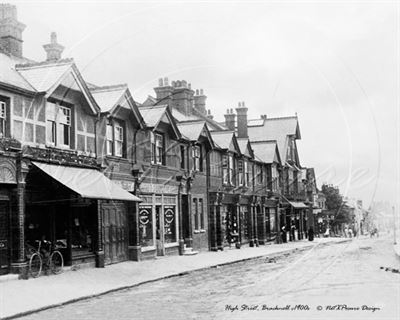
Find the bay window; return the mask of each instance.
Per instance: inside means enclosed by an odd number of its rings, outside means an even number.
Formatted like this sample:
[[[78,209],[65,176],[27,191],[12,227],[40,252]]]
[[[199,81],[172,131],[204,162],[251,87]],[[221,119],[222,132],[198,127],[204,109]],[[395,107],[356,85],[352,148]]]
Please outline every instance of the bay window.
[[[239,184],[239,186],[243,186],[244,184],[244,175],[243,160],[239,160],[238,165]]]

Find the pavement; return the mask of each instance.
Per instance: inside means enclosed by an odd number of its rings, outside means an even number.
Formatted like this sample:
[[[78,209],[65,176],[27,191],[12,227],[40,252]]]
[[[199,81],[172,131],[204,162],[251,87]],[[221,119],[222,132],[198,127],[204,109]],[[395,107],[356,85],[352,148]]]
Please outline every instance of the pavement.
[[[140,262],[129,261],[106,266],[105,268],[67,269],[64,273],[57,275],[42,276],[36,279],[18,280],[12,275],[0,277],[0,319],[7,319],[14,318],[50,308],[105,294],[112,292],[171,277],[183,275],[195,271],[225,265],[266,256],[277,256],[299,250],[303,250],[319,245],[326,245],[352,240],[341,238],[316,238],[313,243],[305,240],[280,244],[274,244],[256,247],[243,247],[239,249],[229,249],[217,252],[201,252],[197,255],[187,256],[168,256]]]

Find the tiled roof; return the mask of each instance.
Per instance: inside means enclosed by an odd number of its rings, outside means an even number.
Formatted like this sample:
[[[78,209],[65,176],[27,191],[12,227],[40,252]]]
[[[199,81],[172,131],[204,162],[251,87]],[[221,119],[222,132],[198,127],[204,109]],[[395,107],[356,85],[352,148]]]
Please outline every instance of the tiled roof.
[[[255,159],[267,163],[272,163],[275,161],[280,162],[279,159],[279,154],[277,154],[277,142],[275,141],[264,141],[260,142],[252,142],[251,145],[254,152]]]
[[[71,68],[73,61],[68,59],[50,63],[41,63],[21,64],[16,66],[17,71],[39,92],[45,92],[49,91],[56,82],[65,74],[67,70]]]
[[[139,110],[145,122],[148,127],[155,127],[165,114],[167,107],[167,105],[161,105],[159,106],[140,107]]]
[[[191,141],[197,141],[203,130],[205,125],[205,121],[199,121],[197,122],[190,122],[178,123],[178,128],[182,135],[187,138]]]
[[[95,99],[102,112],[106,112],[112,110],[115,105],[119,102],[121,98],[127,90],[127,84],[122,84],[120,85],[107,86],[101,87],[91,88],[90,91],[92,95]]]
[[[248,152],[248,147],[249,139],[247,138],[237,138],[237,143],[238,141],[239,148],[242,154],[247,154],[245,155],[251,156],[251,154],[249,152],[251,152],[251,150]]]
[[[223,149],[229,149],[231,145],[234,133],[233,131],[212,131],[210,132],[213,140],[216,145]]]
[[[296,116],[291,117],[275,118],[268,118],[264,120],[264,124],[260,126],[256,125],[248,125],[248,133],[251,142],[255,141],[276,140],[278,147],[280,155],[284,160],[286,156],[287,140],[288,135],[295,135],[299,140],[300,134],[298,126],[298,121]]]
[[[171,108],[172,110],[172,114],[175,119],[180,122],[189,121],[196,121],[203,120],[203,119],[193,114],[189,115],[185,115],[175,108]]]
[[[1,53],[0,54],[0,83],[4,83],[8,85],[30,91],[35,92],[35,89],[29,84],[27,80],[24,79],[15,69],[15,64],[21,62]]]

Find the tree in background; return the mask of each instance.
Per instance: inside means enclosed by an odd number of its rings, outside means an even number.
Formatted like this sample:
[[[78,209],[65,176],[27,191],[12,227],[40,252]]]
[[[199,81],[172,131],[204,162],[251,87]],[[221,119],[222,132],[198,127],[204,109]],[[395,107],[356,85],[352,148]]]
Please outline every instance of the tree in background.
[[[345,203],[338,187],[333,185],[323,184],[321,188],[322,193],[325,195],[326,199],[327,212],[329,224],[336,230],[336,233],[343,228],[344,224],[352,224],[354,221],[354,209],[350,207]]]

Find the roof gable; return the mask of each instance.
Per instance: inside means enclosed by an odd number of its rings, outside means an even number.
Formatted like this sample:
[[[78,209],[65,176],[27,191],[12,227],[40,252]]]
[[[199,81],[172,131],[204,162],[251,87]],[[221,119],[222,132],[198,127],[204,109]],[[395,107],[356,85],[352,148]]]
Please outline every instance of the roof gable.
[[[274,118],[270,118],[262,119],[262,123],[251,120],[248,121],[248,134],[251,142],[271,140],[276,140],[278,149],[283,162],[286,162],[289,138],[289,136],[293,136],[297,139],[301,139],[300,131],[297,116],[292,116],[290,117]]]
[[[106,113],[113,115],[117,114],[117,113],[121,107],[127,110],[131,110],[136,121],[140,127],[144,127],[144,121],[133,98],[127,85],[125,84],[119,84],[121,85],[116,85],[100,87],[92,87],[90,90],[93,96],[101,110],[101,112]]]
[[[231,151],[236,153],[240,153],[240,150],[234,131],[211,131],[211,136],[214,142],[215,146],[225,150]]]
[[[143,118],[146,127],[150,128],[155,130],[163,123],[170,125],[176,139],[181,139],[181,134],[174,119],[168,106],[166,105],[161,105],[159,106],[140,107],[139,110]]]
[[[270,141],[266,141],[252,142],[251,145],[254,151],[254,157],[258,160],[269,164],[272,163],[277,163],[281,165],[282,164],[281,159],[277,145],[277,143],[274,139]]]
[[[58,87],[62,86],[69,90],[73,90],[80,91],[94,114],[100,110],[89,89],[72,59],[66,59],[64,60],[60,60],[56,62],[49,62],[25,64],[16,65],[16,69],[29,83],[37,92],[45,93],[45,97],[50,97]]]

